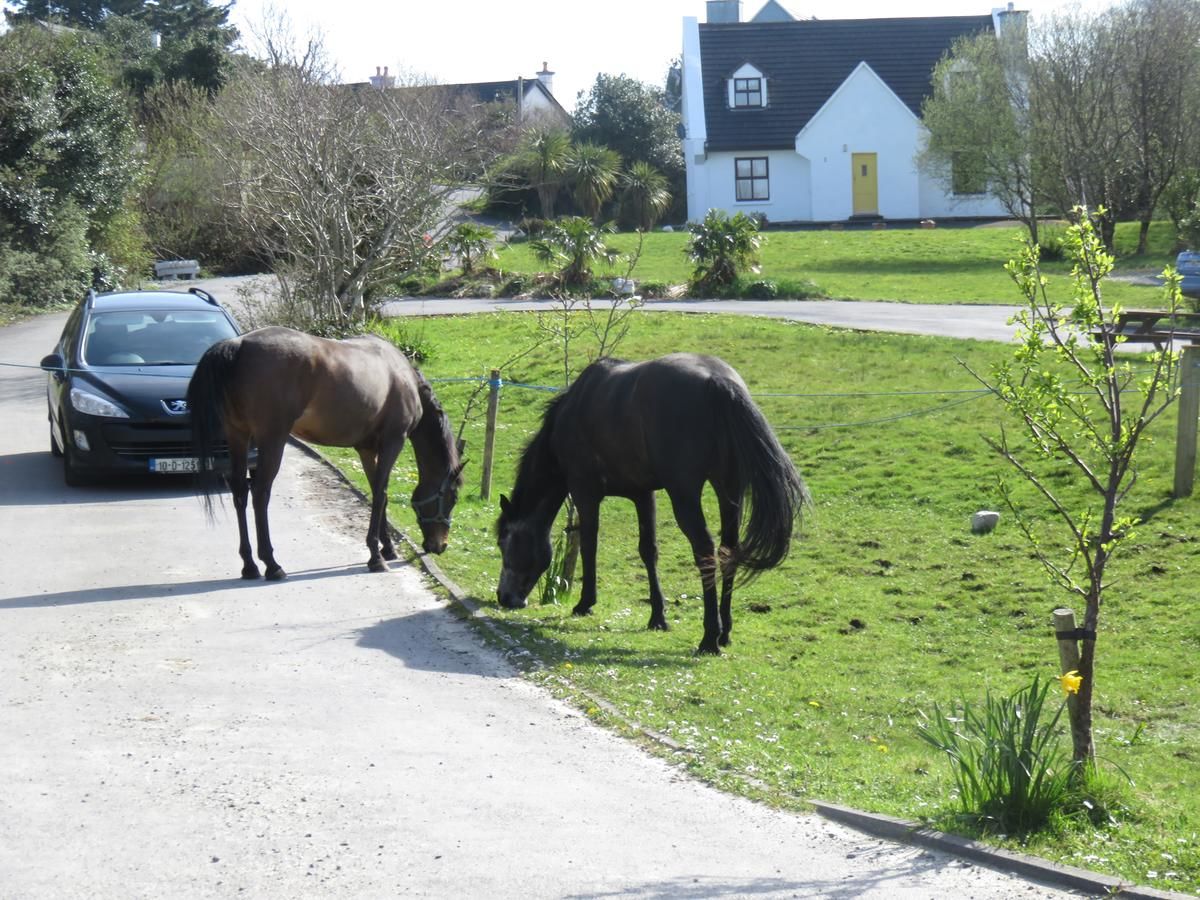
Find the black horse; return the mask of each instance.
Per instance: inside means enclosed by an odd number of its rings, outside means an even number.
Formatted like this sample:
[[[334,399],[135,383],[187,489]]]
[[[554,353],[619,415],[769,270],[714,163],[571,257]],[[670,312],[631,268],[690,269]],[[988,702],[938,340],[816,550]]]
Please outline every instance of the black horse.
[[[511,499],[501,496],[497,531],[503,562],[497,600],[507,608],[522,608],[531,589],[551,563],[550,528],[568,493],[578,509],[583,573],[581,597],[573,613],[586,616],[596,602],[596,558],[600,502],[609,495],[630,498],[636,505],[640,532],[639,551],[648,575],[651,607],[650,629],[667,630],[663,596],[657,575],[655,489],[667,491],[677,523],[690,542],[704,591],[704,635],[697,652],[715,654],[730,642],[732,589],[738,568],[751,575],[778,565],[788,554],[794,525],[809,498],[803,480],[751,398],[741,377],[725,361],[709,356],[680,353],[636,363],[605,359],[589,365],[568,389],[548,405],[541,428],[523,453]],[[704,482],[712,484],[720,509],[720,550],[717,554],[701,508]],[[738,536],[747,489],[751,505],[744,534]],[[718,608],[716,582],[718,566],[723,584]]]

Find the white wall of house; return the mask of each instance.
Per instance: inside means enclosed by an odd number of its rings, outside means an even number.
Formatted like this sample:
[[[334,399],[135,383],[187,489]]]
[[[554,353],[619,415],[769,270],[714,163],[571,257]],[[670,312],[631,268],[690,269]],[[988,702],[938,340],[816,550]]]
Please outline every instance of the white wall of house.
[[[539,90],[534,89],[526,92],[523,105],[523,114],[526,119],[548,119],[562,116],[555,105]]]
[[[790,150],[740,151],[710,153],[702,164],[689,168],[689,220],[699,222],[710,208],[721,208],[731,213],[742,212],[747,214],[762,213],[771,222],[791,222],[812,220],[811,176],[809,161]],[[735,160],[740,158],[764,158],[768,160],[769,200],[738,201],[736,194]],[[697,188],[693,205],[693,179]]]

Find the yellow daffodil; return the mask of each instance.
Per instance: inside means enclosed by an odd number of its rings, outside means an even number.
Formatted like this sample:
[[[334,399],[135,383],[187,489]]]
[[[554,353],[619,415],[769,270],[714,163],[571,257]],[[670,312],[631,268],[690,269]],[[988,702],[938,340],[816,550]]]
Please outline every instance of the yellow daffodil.
[[[877,745],[877,750],[884,753],[888,752],[888,748],[886,744],[881,743]]]
[[[813,700],[808,701],[808,705],[815,708],[819,708],[823,705],[819,701]]]
[[[1077,670],[1072,670],[1060,676],[1060,682],[1063,689],[1066,694],[1078,694],[1082,681],[1082,676],[1080,676]]]

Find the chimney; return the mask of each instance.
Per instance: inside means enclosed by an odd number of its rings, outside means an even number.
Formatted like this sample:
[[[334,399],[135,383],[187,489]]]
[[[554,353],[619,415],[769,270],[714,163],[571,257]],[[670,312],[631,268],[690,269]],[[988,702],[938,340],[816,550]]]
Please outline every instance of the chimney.
[[[395,87],[395,77],[388,74],[389,70],[387,66],[382,67],[382,74],[379,66],[377,66],[375,75],[369,78],[370,84],[375,88],[379,90],[389,89]]]
[[[547,92],[552,94],[553,77],[555,73],[549,70],[547,62],[544,61],[542,70],[537,74],[538,81],[543,85]]]
[[[707,0],[707,14],[706,23],[711,24],[741,23],[741,12],[742,4],[741,0]]]

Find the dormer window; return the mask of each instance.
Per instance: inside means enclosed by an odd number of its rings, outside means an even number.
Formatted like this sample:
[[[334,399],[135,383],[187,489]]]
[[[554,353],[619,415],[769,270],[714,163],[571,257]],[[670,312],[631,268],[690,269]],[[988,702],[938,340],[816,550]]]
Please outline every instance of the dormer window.
[[[734,80],[734,108],[757,107],[762,107],[762,80],[758,78],[740,78]]]
[[[767,105],[767,80],[765,75],[748,62],[731,74],[727,81],[728,96],[727,100],[729,107],[736,110],[760,109]]]

